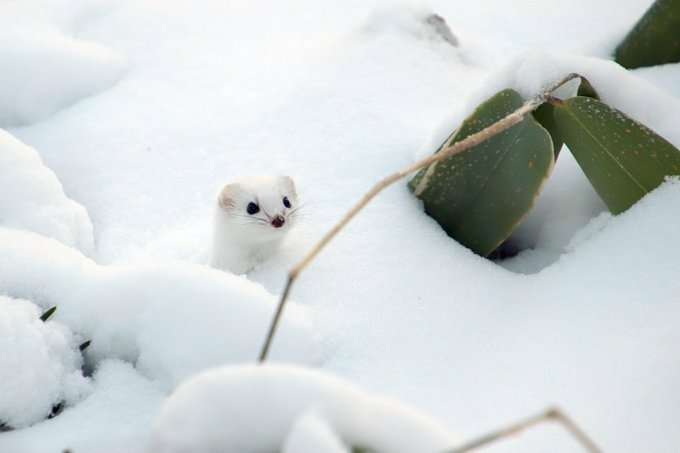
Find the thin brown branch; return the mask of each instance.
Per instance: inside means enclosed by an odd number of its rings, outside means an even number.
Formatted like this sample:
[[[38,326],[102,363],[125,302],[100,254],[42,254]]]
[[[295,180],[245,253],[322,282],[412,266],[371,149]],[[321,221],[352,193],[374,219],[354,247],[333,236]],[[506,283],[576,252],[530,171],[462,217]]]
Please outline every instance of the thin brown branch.
[[[601,451],[590,438],[569,419],[563,412],[556,408],[551,408],[549,410],[527,418],[509,426],[478,438],[452,450],[449,450],[445,453],[463,453],[471,451],[508,437],[513,436],[533,426],[546,421],[557,421],[575,437],[584,448],[587,451],[591,453],[601,453]]]
[[[280,302],[278,305],[277,310],[273,319],[272,320],[265,343],[261,351],[259,358],[259,362],[265,362],[273,337],[278,325],[284,306],[284,304],[287,299],[288,294],[291,288],[294,278],[289,276]]]
[[[601,453],[601,451],[597,445],[586,435],[584,431],[579,428],[564,412],[554,409],[553,417],[561,423],[584,447],[588,451],[592,453]]]
[[[318,254],[374,197],[384,189],[410,173],[471,148],[521,122],[526,115],[537,108],[546,101],[547,97],[556,89],[580,75],[573,73],[555,83],[510,114],[480,131],[456,143],[389,176],[375,184],[362,198],[303,258],[298,264],[289,271],[287,284],[282,295],[264,345],[258,360],[264,362],[285,304],[291,287],[295,279]]]

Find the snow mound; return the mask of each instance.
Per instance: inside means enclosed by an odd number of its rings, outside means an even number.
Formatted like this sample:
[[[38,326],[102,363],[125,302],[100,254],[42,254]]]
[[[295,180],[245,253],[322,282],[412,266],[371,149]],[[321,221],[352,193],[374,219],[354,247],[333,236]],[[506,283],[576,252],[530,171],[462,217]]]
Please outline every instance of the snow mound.
[[[96,362],[106,358],[116,358],[132,362],[145,375],[169,389],[191,375],[204,369],[229,363],[253,362],[257,357],[275,308],[276,298],[261,286],[242,277],[198,265],[179,262],[150,262],[112,266],[99,266],[76,251],[57,242],[32,233],[0,228],[0,292],[58,306],[57,318],[92,342],[86,356]],[[287,310],[272,349],[272,358],[280,360],[308,363],[316,360],[316,342],[301,310],[293,304]]]
[[[580,74],[587,78],[600,95],[602,101],[620,110],[632,118],[646,125],[677,146],[680,145],[680,131],[677,127],[676,119],[680,113],[680,102],[671,97],[667,93],[642,79],[613,61],[542,49],[532,49],[521,52],[488,77],[480,88],[467,99],[467,110],[471,112],[474,108],[499,91],[508,87],[516,89],[525,99],[529,99],[553,83],[573,72]],[[573,95],[577,86],[577,81],[570,83],[571,93],[558,92],[558,95]]]
[[[14,25],[0,22],[0,59],[3,63],[0,73],[0,126],[24,125],[40,120],[73,103],[84,97],[91,95],[111,86],[122,76],[126,66],[122,57],[112,50],[97,44],[74,39],[51,27],[24,27],[19,24]]]
[[[22,428],[42,420],[48,416],[54,406],[60,403],[73,404],[89,391],[90,384],[81,372],[82,358],[73,334],[64,326],[51,320],[44,322],[40,320],[41,313],[36,306],[27,301],[0,296],[0,387],[0,423],[13,428]]]
[[[0,225],[13,228],[30,230],[55,239],[67,245],[76,247],[84,253],[91,254],[94,248],[93,227],[85,208],[65,195],[61,184],[54,173],[44,165],[37,152],[24,144],[5,131],[0,129],[0,193]]]
[[[404,452],[441,452],[455,444],[455,439],[438,421],[400,402],[370,394],[354,385],[328,374],[313,370],[285,365],[250,365],[238,367],[226,367],[205,372],[182,384],[166,402],[153,428],[147,452],[223,451],[258,452],[282,451],[286,453],[299,453],[315,451],[349,451],[356,448],[395,453]]]

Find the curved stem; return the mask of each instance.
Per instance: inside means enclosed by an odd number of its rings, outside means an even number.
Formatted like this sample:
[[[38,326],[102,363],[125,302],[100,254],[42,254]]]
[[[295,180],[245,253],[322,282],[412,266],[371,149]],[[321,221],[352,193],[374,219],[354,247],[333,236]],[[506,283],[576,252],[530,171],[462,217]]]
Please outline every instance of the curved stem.
[[[276,312],[260,354],[259,361],[263,363],[266,359],[268,351],[293,282],[306,267],[331,240],[379,193],[387,187],[410,173],[471,148],[521,122],[525,115],[536,109],[547,100],[552,92],[569,81],[581,76],[575,73],[571,73],[531,99],[527,101],[515,111],[480,131],[467,137],[460,141],[385,178],[377,183],[361,199],[303,258],[300,262],[289,271],[287,283],[278,305]]]
[[[449,450],[445,453],[463,453],[471,451],[507,437],[515,435],[532,426],[545,421],[553,420],[558,422],[574,436],[588,453],[602,453],[598,446],[570,419],[561,411],[555,407],[548,410],[527,418],[505,428],[493,432],[466,443],[452,450]]]

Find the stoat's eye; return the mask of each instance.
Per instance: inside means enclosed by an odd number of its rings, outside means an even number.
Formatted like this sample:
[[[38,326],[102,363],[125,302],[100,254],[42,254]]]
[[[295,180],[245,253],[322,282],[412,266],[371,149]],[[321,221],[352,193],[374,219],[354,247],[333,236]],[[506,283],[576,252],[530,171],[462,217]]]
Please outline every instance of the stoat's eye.
[[[248,214],[253,215],[259,212],[260,211],[260,207],[256,204],[252,202],[250,202],[247,206],[247,210]]]
[[[287,196],[283,198],[283,203],[286,208],[290,208],[291,206],[291,204]]]

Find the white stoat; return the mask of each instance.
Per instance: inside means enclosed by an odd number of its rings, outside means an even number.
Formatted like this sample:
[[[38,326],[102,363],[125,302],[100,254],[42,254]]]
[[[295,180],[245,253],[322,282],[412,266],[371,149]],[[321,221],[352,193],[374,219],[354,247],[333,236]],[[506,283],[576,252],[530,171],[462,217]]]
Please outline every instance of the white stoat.
[[[236,180],[227,184],[218,195],[215,216],[210,266],[231,271],[237,275],[245,273],[274,254],[284,236],[293,225],[295,220],[295,210],[299,207],[293,179],[287,176],[276,175],[250,177]]]

